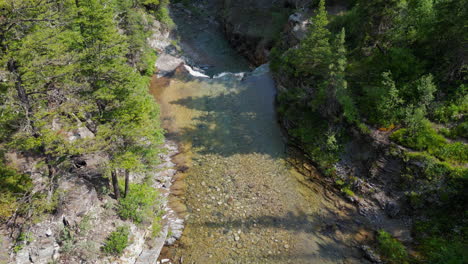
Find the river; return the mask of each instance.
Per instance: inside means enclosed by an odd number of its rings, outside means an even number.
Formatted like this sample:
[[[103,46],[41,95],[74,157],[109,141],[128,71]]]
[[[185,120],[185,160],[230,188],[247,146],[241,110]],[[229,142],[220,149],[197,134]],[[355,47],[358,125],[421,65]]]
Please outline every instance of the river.
[[[206,74],[214,77],[196,77],[183,70],[179,70],[171,77],[154,78],[151,90],[160,105],[163,125],[167,132],[167,137],[178,142],[182,153],[173,159],[180,165],[188,168],[179,174],[170,203],[187,219],[183,236],[176,245],[164,249],[163,255],[177,263],[364,263],[354,245],[359,238],[359,230],[348,230],[347,225],[356,226],[357,221],[352,216],[351,207],[317,183],[295,171],[287,162],[285,141],[277,121],[274,105],[276,88],[267,64],[255,69],[250,69],[248,63],[229,47],[217,25],[208,17],[192,16],[188,18],[172,11],[179,32],[181,49],[198,65],[206,65]]]

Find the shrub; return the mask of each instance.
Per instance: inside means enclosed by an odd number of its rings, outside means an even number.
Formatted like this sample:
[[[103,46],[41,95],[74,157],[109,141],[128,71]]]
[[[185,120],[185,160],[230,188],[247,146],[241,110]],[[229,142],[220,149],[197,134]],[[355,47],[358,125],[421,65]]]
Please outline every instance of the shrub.
[[[105,253],[115,255],[121,255],[124,249],[128,246],[129,242],[129,227],[127,226],[120,226],[114,231],[110,234],[106,240],[105,244],[102,249]]]
[[[462,92],[456,95],[454,100],[441,104],[436,107],[432,113],[432,118],[436,121],[442,123],[456,122],[464,117],[468,112],[468,94],[465,92],[466,88],[462,85],[459,90]]]
[[[13,248],[13,252],[17,253],[18,252],[27,244],[33,241],[34,240],[33,235],[31,232],[21,232],[16,239],[15,244]]]
[[[353,197],[354,195],[355,197],[355,193],[347,186],[346,186],[342,188],[341,191],[342,192],[347,196]]]
[[[175,25],[175,24],[171,17],[170,18],[169,9],[165,6],[160,6],[157,10],[155,15],[156,19],[165,25],[169,28],[173,28]]]
[[[442,135],[438,134],[436,130],[432,128],[428,121],[424,126],[415,133],[411,133],[406,129],[401,129],[395,132],[391,135],[391,139],[407,147],[421,151],[426,151],[430,154],[435,156],[440,159],[451,162],[460,163],[468,162],[468,148],[466,144],[458,142],[453,143],[449,143]]]
[[[17,200],[32,187],[30,178],[24,174],[20,174],[11,168],[7,167],[0,160],[0,223],[6,220],[11,216],[18,206]]]
[[[129,192],[127,196],[119,200],[119,203],[117,208],[117,212],[120,217],[125,220],[129,219],[137,223],[148,222],[152,219],[156,210],[158,195],[157,191],[153,188],[145,184],[130,184],[129,188]]]
[[[455,240],[450,241],[440,238],[434,237],[424,241],[422,246],[423,250],[427,253],[427,263],[434,264],[455,264],[468,263],[468,252],[466,249],[466,244],[461,241]]]
[[[407,263],[408,258],[408,254],[405,247],[397,239],[393,238],[390,234],[383,230],[380,230],[377,237],[379,250],[382,255],[391,263],[400,264]]]
[[[447,128],[442,128],[438,131],[442,134],[447,137],[452,139],[463,138],[467,139],[468,135],[468,121],[465,121],[449,129]]]
[[[162,220],[160,215],[157,215],[153,220],[152,227],[151,225],[152,236],[155,237],[159,236],[160,233],[162,229],[161,223],[161,219]]]
[[[59,238],[60,244],[61,246],[60,251],[63,253],[68,253],[72,251],[74,247],[75,237],[73,232],[69,227],[65,226],[64,227],[60,233]]]
[[[465,144],[460,142],[456,142],[454,143],[444,144],[444,145],[437,149],[433,151],[433,154],[438,157],[444,160],[450,161],[451,160],[457,162],[465,163],[468,162],[468,146]]]
[[[397,131],[391,135],[391,139],[407,147],[412,148],[416,150],[433,150],[439,148],[446,143],[445,138],[441,135],[438,134],[436,130],[431,127],[429,123],[427,123],[419,129],[414,133],[410,133],[408,129],[404,128]]]

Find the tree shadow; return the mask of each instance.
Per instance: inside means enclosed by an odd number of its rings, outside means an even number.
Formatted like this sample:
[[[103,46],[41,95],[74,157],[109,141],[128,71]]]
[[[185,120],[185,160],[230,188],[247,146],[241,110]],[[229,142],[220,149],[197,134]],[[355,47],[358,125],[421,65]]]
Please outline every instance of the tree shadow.
[[[274,107],[275,85],[269,73],[248,76],[240,81],[232,74],[221,78],[207,79],[197,79],[174,76],[180,81],[185,82],[192,86],[200,85],[206,87],[214,87],[213,95],[196,96],[190,96],[168,103],[196,111],[197,115],[192,118],[192,125],[181,128],[177,133],[177,138],[188,141],[201,154],[217,154],[225,157],[237,154],[244,154],[255,153],[266,154],[274,158],[284,155],[285,149],[280,128],[278,124]]]
[[[306,233],[312,239],[302,242],[290,251],[286,250],[281,253],[275,253],[274,249],[272,254],[263,254],[261,253],[253,254],[248,258],[255,259],[266,259],[276,262],[281,260],[288,261],[295,260],[304,263],[320,263],[313,261],[325,260],[333,262],[339,262],[344,260],[353,258],[360,263],[370,263],[363,259],[360,249],[356,246],[360,244],[367,244],[371,242],[373,238],[373,234],[364,235],[360,238],[355,236],[359,231],[362,226],[365,219],[357,215],[351,210],[345,210],[346,214],[338,214],[332,210],[328,209],[324,212],[311,214],[307,214],[303,212],[294,212],[290,211],[282,216],[273,215],[269,215],[203,222],[198,226],[216,229],[241,230],[247,237],[254,228],[262,229],[266,228],[291,231],[296,235],[302,233]]]

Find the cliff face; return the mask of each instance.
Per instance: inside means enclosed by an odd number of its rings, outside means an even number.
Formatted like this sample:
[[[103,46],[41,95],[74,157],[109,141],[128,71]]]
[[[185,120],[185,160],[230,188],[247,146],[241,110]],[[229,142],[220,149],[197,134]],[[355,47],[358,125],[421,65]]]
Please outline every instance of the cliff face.
[[[226,36],[233,47],[240,53],[249,59],[254,65],[260,65],[268,61],[269,52],[273,46],[275,39],[283,29],[287,22],[289,16],[295,8],[301,7],[306,3],[311,1],[299,1],[283,0],[277,1],[265,0],[255,1],[257,0],[235,1],[224,0],[222,7],[222,13],[221,18]]]
[[[236,50],[257,66],[268,62],[269,53],[275,44],[281,32],[291,32],[297,37],[303,36],[307,19],[310,15],[309,11],[314,1],[310,0],[245,0],[239,1],[223,0],[219,0],[218,5],[221,10],[220,16],[227,39]],[[346,8],[347,1],[337,0],[329,0],[327,4],[330,13],[337,13]],[[293,42],[289,45],[293,46],[298,43]]]

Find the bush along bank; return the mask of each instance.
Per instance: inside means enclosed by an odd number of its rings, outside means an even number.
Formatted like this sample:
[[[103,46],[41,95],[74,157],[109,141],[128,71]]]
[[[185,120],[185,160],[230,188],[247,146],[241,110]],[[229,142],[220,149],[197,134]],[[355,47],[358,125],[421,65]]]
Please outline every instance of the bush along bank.
[[[299,12],[290,17],[289,23],[308,26],[305,34],[300,37],[291,29],[282,32],[270,54],[270,65],[275,74],[278,87],[277,106],[280,120],[290,136],[290,142],[300,148],[304,153],[343,194],[356,204],[360,213],[377,220],[382,213],[388,218],[411,223],[412,238],[396,234],[379,233],[376,248],[389,263],[419,262],[424,263],[463,263],[467,261],[466,247],[467,225],[466,221],[468,173],[467,169],[466,120],[468,94],[466,87],[466,50],[462,35],[467,34],[464,22],[468,16],[467,1],[444,0],[440,1],[375,1],[357,0],[345,11],[333,15],[327,14],[324,0],[315,2],[316,7],[306,23],[290,19],[306,15]],[[408,254],[395,244],[402,242],[417,253]],[[398,247],[398,256],[387,253]],[[384,220],[375,227],[386,228]]]

